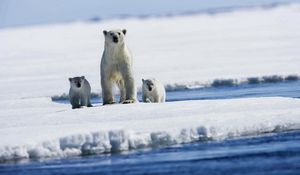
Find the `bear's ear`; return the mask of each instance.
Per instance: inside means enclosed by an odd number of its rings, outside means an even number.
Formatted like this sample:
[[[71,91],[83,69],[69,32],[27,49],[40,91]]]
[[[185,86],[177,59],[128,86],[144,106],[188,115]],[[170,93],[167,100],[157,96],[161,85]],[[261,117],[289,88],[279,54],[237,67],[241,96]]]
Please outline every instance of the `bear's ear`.
[[[108,32],[105,30],[103,30],[103,34],[106,36]]]
[[[127,31],[126,29],[123,29],[122,32],[125,36]]]
[[[85,76],[81,76],[81,79],[85,79]]]
[[[143,84],[145,81],[143,78],[142,80]]]
[[[73,81],[72,80],[72,78],[68,78],[69,82]]]

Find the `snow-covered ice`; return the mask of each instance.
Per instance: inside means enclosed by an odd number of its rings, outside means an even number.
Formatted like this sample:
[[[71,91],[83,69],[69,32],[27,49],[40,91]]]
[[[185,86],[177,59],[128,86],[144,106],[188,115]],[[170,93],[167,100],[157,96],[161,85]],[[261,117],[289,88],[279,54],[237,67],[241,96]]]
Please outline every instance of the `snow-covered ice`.
[[[163,18],[112,20],[95,23],[84,22],[5,29],[0,29],[0,84],[0,107],[0,160],[35,157],[63,156],[109,152],[179,143],[211,138],[215,139],[256,134],[277,130],[300,129],[300,100],[285,98],[255,98],[231,100],[191,101],[159,104],[142,104],[102,106],[77,110],[71,110],[69,105],[53,103],[50,97],[68,92],[69,85],[67,78],[84,74],[91,84],[93,92],[100,93],[99,71],[103,42],[102,29],[124,28],[128,30],[127,42],[134,55],[134,67],[138,88],[142,84],[141,79],[154,77],[164,83],[170,90],[185,87],[197,87],[212,84],[218,79],[230,79],[241,82],[251,77],[257,77],[260,82],[264,76],[280,75],[286,78],[289,75],[300,75],[300,4],[294,4],[270,9],[255,9],[210,15],[199,15]]]
[[[34,99],[24,99],[18,104],[13,103],[0,105],[7,109],[11,108],[15,110],[6,110],[6,115],[0,117],[0,134],[1,138],[0,149],[0,160],[7,160],[21,158],[28,158],[77,155],[121,151],[138,148],[153,147],[195,141],[201,139],[221,139],[239,136],[255,135],[263,133],[300,128],[300,99],[272,97],[270,98],[257,98],[226,100],[207,100],[174,102],[158,104],[148,104],[142,103],[138,104],[126,105],[96,106],[97,107],[72,110],[68,104],[56,104],[51,102],[48,98]]]

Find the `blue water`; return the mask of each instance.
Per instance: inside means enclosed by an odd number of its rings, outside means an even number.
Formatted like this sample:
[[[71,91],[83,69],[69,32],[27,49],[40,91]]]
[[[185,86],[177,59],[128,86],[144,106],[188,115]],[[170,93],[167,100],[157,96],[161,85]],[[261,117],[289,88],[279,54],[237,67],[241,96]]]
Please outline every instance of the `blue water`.
[[[255,84],[246,84],[237,86],[223,87],[216,87],[202,88],[190,90],[178,91],[172,91],[167,93],[167,101],[191,100],[197,100],[220,99],[244,98],[253,97],[275,97],[273,96],[285,97],[300,98],[300,81],[292,81],[290,82],[269,83]]]
[[[136,150],[127,152],[111,154],[55,159],[23,160],[16,162],[7,162],[0,164],[0,174],[11,175],[35,175],[70,174],[74,175],[85,174],[99,174],[103,175],[110,174],[130,175],[139,174],[173,174],[177,175],[192,174],[213,174],[228,175],[241,174],[266,175],[270,174],[275,175],[300,175],[300,130],[284,132],[272,133],[257,136],[247,137],[243,137],[217,141],[213,140],[205,140],[192,143],[145,150]],[[210,99],[223,99],[253,97],[278,96],[296,98],[300,98],[300,81],[275,83],[251,84],[228,87],[215,87],[167,92],[167,101]],[[93,99],[95,103],[100,103],[99,99]],[[68,100],[63,100],[59,103],[66,103]]]

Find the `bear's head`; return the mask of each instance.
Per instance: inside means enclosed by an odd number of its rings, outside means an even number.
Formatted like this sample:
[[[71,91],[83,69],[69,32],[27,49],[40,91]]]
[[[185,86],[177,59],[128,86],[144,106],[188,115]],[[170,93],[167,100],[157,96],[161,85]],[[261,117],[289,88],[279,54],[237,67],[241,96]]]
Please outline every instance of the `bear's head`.
[[[81,88],[84,82],[85,78],[84,76],[80,76],[82,77],[77,77],[69,78],[70,86],[73,88]]]
[[[104,30],[103,33],[105,37],[105,43],[110,44],[112,44],[116,45],[121,44],[124,42],[124,38],[126,34],[126,29],[120,30],[122,29],[117,29],[119,30],[114,30],[108,31]]]
[[[145,80],[143,79],[142,79],[142,83],[143,83],[142,87],[144,91],[151,91],[155,88],[154,85],[154,80],[150,79]]]

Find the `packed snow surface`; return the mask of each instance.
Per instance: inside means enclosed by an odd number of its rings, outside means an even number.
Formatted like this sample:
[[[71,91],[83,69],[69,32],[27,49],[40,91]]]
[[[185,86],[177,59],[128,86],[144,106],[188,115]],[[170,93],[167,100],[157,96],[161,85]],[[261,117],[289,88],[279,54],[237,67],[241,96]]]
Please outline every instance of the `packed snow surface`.
[[[189,142],[204,139],[221,139],[239,136],[255,135],[268,132],[281,131],[300,128],[300,99],[272,97],[270,98],[256,98],[225,100],[207,100],[174,102],[158,104],[149,104],[143,103],[127,105],[115,105],[101,106],[72,110],[68,104],[56,104],[51,102],[48,98],[32,99],[23,99],[18,105],[13,102],[0,105],[8,109],[13,108],[16,110],[6,110],[7,115],[0,117],[0,135],[1,139],[0,148],[0,160],[8,160],[22,158],[34,158],[60,156],[107,153],[139,148],[152,147]]]
[[[300,99],[278,98],[256,98],[229,100],[187,101],[158,104],[142,104],[101,106],[72,110],[68,104],[60,104],[52,102],[50,97],[68,92],[69,84],[67,78],[75,76],[84,75],[90,82],[93,92],[100,93],[100,60],[104,44],[102,30],[117,28],[126,28],[128,32],[126,40],[134,56],[134,69],[137,86],[142,86],[141,78],[156,78],[170,89],[175,90],[184,87],[198,87],[223,83],[218,80],[250,81],[261,81],[274,75],[286,80],[291,74],[299,80],[300,70],[300,5],[294,4],[266,10],[261,8],[213,15],[197,15],[160,18],[113,20],[96,23],[83,22],[55,25],[37,26],[0,30],[0,71],[0,107],[0,160],[8,160],[21,158],[63,156],[102,153],[188,142],[201,139],[216,139],[256,134],[281,130],[300,129]]]

